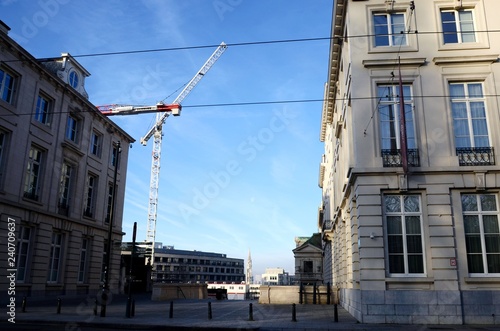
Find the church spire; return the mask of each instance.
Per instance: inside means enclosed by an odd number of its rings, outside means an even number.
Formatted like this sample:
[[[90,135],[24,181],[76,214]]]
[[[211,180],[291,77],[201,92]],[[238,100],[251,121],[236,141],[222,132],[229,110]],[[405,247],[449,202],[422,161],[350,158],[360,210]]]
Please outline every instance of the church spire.
[[[250,249],[249,249],[247,262],[246,275],[246,283],[249,284],[253,284],[252,264],[251,254]]]

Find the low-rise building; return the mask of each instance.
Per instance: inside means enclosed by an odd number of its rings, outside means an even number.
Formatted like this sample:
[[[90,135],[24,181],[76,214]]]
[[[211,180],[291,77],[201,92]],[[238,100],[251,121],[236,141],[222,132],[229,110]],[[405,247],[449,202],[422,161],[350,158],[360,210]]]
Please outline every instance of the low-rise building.
[[[266,268],[265,272],[261,277],[262,281],[262,285],[290,285],[290,280],[288,272],[287,272],[282,268],[277,267],[279,268]]]
[[[200,283],[213,282],[240,283],[245,281],[244,260],[239,258],[229,258],[226,254],[198,251],[179,250],[171,246],[164,246],[161,248],[155,248],[154,252],[153,277],[157,282],[180,283]]]

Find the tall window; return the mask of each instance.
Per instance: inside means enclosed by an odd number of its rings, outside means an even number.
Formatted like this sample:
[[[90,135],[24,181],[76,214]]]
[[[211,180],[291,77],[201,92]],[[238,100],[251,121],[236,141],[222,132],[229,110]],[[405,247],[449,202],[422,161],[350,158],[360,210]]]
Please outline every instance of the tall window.
[[[456,147],[490,147],[486,115],[485,98],[483,94],[482,83],[471,83],[450,83],[449,86],[453,119],[455,140]]]
[[[49,98],[42,94],[38,94],[37,102],[34,116],[35,120],[41,123],[46,125],[50,125],[50,115],[52,105],[52,101]]]
[[[78,137],[79,123],[78,119],[74,116],[72,115],[68,115],[67,122],[65,137],[75,143],[78,143]]]
[[[59,211],[66,211],[66,215],[68,210],[70,197],[71,178],[72,172],[72,167],[68,164],[64,162],[62,166],[60,181],[59,186]]]
[[[90,153],[94,155],[99,157],[101,156],[102,142],[102,135],[98,133],[95,131],[93,131],[91,135],[90,146]]]
[[[495,165],[495,160],[493,148],[490,143],[486,113],[486,104],[482,84],[475,82],[467,83],[450,83],[449,87],[451,99],[451,106],[453,121],[455,142],[459,165],[464,166],[468,166]]]
[[[497,196],[493,194],[464,194],[461,196],[464,221],[468,269],[470,274],[500,274],[500,230],[498,206]]]
[[[376,47],[383,46],[406,46],[407,44],[406,35],[404,34],[405,30],[405,17],[404,13],[374,13],[373,17],[375,45]]]
[[[387,248],[389,271],[390,275],[423,275],[425,272],[422,227],[422,214],[421,209],[420,196],[416,195],[386,195],[384,198],[384,214],[386,226],[387,242]]]
[[[43,154],[41,150],[33,146],[29,150],[29,158],[26,171],[25,183],[24,192],[24,197],[34,200],[38,200],[39,196],[38,195],[40,188],[40,181],[42,162],[42,156]]]
[[[7,146],[8,134],[0,129],[0,189],[3,185],[4,177],[6,165],[7,157]]]
[[[119,151],[119,147],[118,147],[113,144],[112,150],[111,161],[111,166],[116,166],[119,161],[118,156],[120,152]]]
[[[82,242],[80,254],[79,268],[78,277],[78,282],[82,283],[86,281],[87,262],[88,258],[89,239],[87,238],[82,238]]]
[[[470,10],[445,10],[441,11],[441,16],[443,35],[445,44],[460,43],[464,43],[475,42],[476,40],[473,16],[473,11],[469,9]]]
[[[380,117],[381,139],[382,150],[383,149],[395,150],[400,149],[401,144],[400,137],[400,114],[399,85],[379,85],[377,89],[379,104],[378,108]],[[412,95],[412,86],[404,84],[403,88],[405,113],[407,148],[412,149],[416,148],[414,123],[413,116],[414,101]]]
[[[108,185],[107,205],[106,214],[105,223],[109,223],[111,219],[111,215],[113,204],[113,198],[114,192],[113,185],[114,184],[110,183]]]
[[[8,103],[13,104],[14,100],[15,84],[16,84],[15,79],[15,77],[11,74],[3,69],[0,69],[0,98]]]
[[[31,232],[32,232],[31,228],[22,225],[19,229],[19,234],[16,251],[17,253],[17,261],[16,259],[17,264],[16,269],[17,267],[17,282],[26,282],[28,277],[29,257],[31,242]]]
[[[97,189],[97,177],[93,175],[89,174],[87,177],[87,186],[86,197],[84,215],[88,217],[94,217],[95,199],[96,199]]]
[[[49,260],[48,271],[48,283],[57,283],[59,280],[60,270],[61,266],[62,250],[63,237],[62,233],[54,232],[52,235],[52,239],[51,243]]]

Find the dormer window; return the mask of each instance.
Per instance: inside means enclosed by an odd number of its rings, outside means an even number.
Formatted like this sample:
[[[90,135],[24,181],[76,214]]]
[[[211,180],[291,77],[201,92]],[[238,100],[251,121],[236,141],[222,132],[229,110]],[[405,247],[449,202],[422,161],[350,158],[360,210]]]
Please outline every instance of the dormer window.
[[[78,87],[79,83],[79,76],[77,72],[73,70],[71,70],[68,77],[68,82],[70,85],[72,87],[76,89]]]

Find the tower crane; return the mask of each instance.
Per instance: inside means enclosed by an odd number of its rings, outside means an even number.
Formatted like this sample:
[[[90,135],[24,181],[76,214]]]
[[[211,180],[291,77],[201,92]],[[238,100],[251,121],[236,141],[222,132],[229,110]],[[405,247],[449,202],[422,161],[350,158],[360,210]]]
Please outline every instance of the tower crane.
[[[153,266],[156,229],[159,180],[162,137],[162,127],[166,120],[170,115],[179,116],[182,108],[181,103],[199,82],[228,47],[223,41],[195,75],[187,84],[171,104],[166,104],[160,102],[153,106],[135,106],[114,104],[97,107],[103,115],[109,116],[118,115],[126,115],[156,112],[156,122],[146,134],[140,139],[141,145],[146,146],[149,139],[153,136],[153,143],[152,160],[149,193],[148,219],[147,223],[146,240],[151,250],[151,256],[150,265]]]

